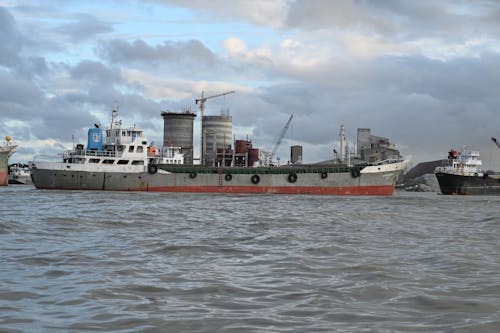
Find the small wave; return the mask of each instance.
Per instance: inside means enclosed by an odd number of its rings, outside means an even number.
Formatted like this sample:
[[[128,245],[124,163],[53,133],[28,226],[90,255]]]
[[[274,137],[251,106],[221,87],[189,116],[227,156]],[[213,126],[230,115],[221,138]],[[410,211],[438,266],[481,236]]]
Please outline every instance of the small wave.
[[[47,277],[52,278],[56,278],[64,276],[69,275],[72,273],[70,272],[59,270],[50,270],[48,271],[43,274]]]
[[[24,291],[1,291],[0,294],[0,300],[15,301],[17,301],[27,299],[37,299],[42,297],[44,295],[42,295],[35,293]]]
[[[498,307],[492,304],[483,302],[449,297],[441,297],[439,298],[419,295],[407,300],[412,303],[421,310],[430,311],[449,311],[467,313],[474,313],[472,312],[481,313],[497,313]]]

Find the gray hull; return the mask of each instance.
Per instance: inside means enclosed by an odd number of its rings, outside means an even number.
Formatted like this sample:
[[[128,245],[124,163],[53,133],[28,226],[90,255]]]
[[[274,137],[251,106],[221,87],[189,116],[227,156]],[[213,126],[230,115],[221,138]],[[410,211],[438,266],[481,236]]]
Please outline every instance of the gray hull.
[[[90,190],[129,191],[173,192],[228,193],[272,193],[295,194],[364,195],[391,195],[401,170],[391,170],[375,172],[354,172],[350,169],[342,170],[329,169],[308,171],[298,169],[262,168],[235,169],[229,168],[194,168],[190,170],[177,170],[165,171],[160,169],[153,173],[149,172],[132,173],[112,172],[95,172],[64,170],[32,169],[32,177],[34,185],[39,189]]]

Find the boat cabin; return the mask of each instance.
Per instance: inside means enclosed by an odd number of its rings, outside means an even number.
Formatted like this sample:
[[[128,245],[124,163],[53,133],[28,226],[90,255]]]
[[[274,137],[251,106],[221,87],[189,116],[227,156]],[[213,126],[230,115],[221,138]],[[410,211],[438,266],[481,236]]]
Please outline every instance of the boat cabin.
[[[158,152],[155,146],[147,144],[147,140],[143,135],[143,130],[135,127],[127,128],[122,128],[121,121],[116,121],[117,109],[113,109],[111,127],[105,131],[106,135],[105,141],[103,138],[103,132],[98,124],[88,130],[88,141],[86,149],[83,144],[77,144],[73,150],[68,151],[63,154],[63,162],[66,163],[116,165],[140,165],[145,166],[149,164],[184,164],[184,156],[181,152],[181,147],[177,147],[167,146]]]
[[[465,148],[460,152],[453,149],[449,151],[448,156],[448,162],[446,166],[436,167],[435,172],[451,173],[452,174],[470,176],[483,176],[482,166],[482,162],[480,159],[480,155],[479,151],[475,151]]]

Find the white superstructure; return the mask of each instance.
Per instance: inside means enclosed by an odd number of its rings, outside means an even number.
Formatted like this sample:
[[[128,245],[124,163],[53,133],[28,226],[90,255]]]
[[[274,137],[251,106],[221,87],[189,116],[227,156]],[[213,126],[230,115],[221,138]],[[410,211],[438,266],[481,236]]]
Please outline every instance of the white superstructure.
[[[154,145],[148,145],[147,140],[143,135],[143,130],[135,127],[124,128],[121,121],[116,120],[118,109],[116,108],[112,110],[112,119],[110,128],[105,131],[107,139],[103,140],[102,133],[97,124],[95,129],[89,129],[87,148],[82,144],[77,144],[75,148],[67,151],[62,154],[62,161],[46,161],[39,157],[35,157],[34,161],[30,163],[30,166],[38,169],[67,170],[93,172],[117,172],[140,173],[148,170],[148,166],[159,163],[168,164],[184,164],[184,157],[180,152],[180,147],[163,147],[159,152]]]
[[[465,176],[483,176],[482,163],[480,159],[479,151],[474,151],[465,147],[461,152],[455,150],[451,150],[448,155],[448,164],[444,166],[436,167],[434,173],[442,173]]]

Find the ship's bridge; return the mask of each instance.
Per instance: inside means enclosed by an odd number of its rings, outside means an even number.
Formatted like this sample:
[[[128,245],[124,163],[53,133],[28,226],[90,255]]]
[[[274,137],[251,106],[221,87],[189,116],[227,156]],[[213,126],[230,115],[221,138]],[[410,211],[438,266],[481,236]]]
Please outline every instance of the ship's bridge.
[[[133,128],[125,129],[115,128],[106,130],[106,144],[130,144],[135,142],[136,140],[143,141],[143,130]]]
[[[461,154],[459,155],[458,156],[456,163],[468,166],[480,166],[483,164],[482,163],[479,156],[480,156],[480,152],[478,151],[467,150],[463,150]]]

